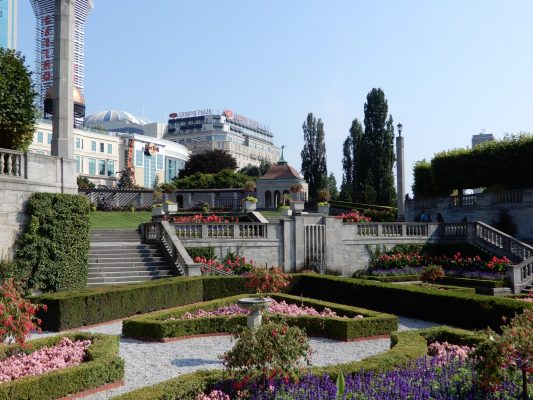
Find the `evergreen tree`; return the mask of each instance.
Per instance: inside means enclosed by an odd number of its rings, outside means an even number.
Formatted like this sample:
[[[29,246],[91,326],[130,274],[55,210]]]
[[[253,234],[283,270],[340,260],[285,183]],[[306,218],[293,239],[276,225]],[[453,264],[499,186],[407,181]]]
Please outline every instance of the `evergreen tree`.
[[[353,174],[354,170],[352,154],[353,153],[352,146],[352,140],[349,135],[345,140],[343,144],[343,157],[342,162],[343,170],[343,174],[341,186],[340,199],[344,201],[351,201],[352,197],[353,185]]]
[[[25,59],[20,53],[9,49],[0,48],[0,148],[5,148],[14,150],[25,151],[27,150],[33,139],[34,130],[37,112],[34,105],[34,101],[36,94],[31,81],[31,75],[24,63]]]
[[[364,146],[363,142],[364,134],[362,125],[358,119],[355,119],[352,123],[350,130],[351,158],[352,156],[352,174],[351,195],[352,201],[361,202],[363,197],[361,194],[363,190],[364,184],[367,179],[368,171],[368,155],[364,150]]]
[[[303,175],[309,186],[309,196],[315,200],[318,190],[327,186],[327,173],[325,139],[324,127],[321,119],[316,119],[311,112],[309,113],[306,120],[302,126],[304,134],[304,147],[301,153],[302,161],[302,165],[301,170]]]
[[[235,170],[237,167],[237,163],[234,157],[225,150],[213,149],[215,150],[209,150],[204,152],[191,155],[184,167],[179,174],[179,178],[181,178],[192,175],[198,172],[203,173],[217,173],[225,169]]]
[[[339,194],[337,186],[337,182],[335,177],[333,173],[330,173],[329,177],[327,179],[327,188],[330,192],[331,201],[332,200],[337,200],[339,196]]]

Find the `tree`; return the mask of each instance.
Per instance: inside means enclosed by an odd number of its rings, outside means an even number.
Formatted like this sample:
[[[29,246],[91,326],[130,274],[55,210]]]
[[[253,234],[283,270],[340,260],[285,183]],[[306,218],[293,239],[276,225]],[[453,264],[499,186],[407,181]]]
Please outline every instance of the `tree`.
[[[369,169],[372,173],[371,179],[367,176],[361,178],[366,178],[367,184],[371,186],[376,194],[376,200],[379,205],[393,205],[395,196],[393,172],[393,165],[395,160],[393,143],[394,139],[394,129],[392,116],[388,115],[388,104],[383,91],[375,88],[368,93],[366,102],[364,108],[364,123],[365,127],[361,150],[368,162]]]
[[[132,169],[130,168],[125,168],[124,170],[117,172],[121,175],[117,183],[117,187],[120,188],[131,188],[135,187],[134,180],[133,182]]]
[[[226,151],[224,150],[215,149],[192,155],[186,163],[183,170],[180,171],[179,177],[181,178],[192,175],[198,172],[203,173],[217,173],[225,169],[235,170],[237,167],[237,163],[234,157]]]
[[[339,196],[339,194],[337,186],[337,182],[335,177],[333,173],[330,173],[330,174],[327,180],[327,188],[330,192],[331,200],[337,200]]]
[[[324,139],[325,137],[323,122],[319,117],[318,121],[310,112],[302,127],[304,134],[304,147],[301,153],[302,161],[302,165],[301,170],[303,175],[309,186],[309,194],[312,199],[316,198],[317,190],[327,186],[327,179],[326,151]]]
[[[26,151],[33,140],[37,112],[34,103],[36,95],[31,79],[31,73],[24,64],[25,60],[23,56],[18,52],[8,49],[0,48],[0,148],[5,148],[15,150]]]
[[[347,201],[351,201],[352,194],[353,188],[353,171],[352,144],[352,140],[350,135],[345,140],[343,144],[343,157],[342,161],[343,173],[341,188],[341,192],[340,196],[342,200]]]
[[[86,177],[82,176],[78,176],[77,179],[77,184],[79,189],[90,189],[95,188],[96,185],[92,182]]]
[[[358,202],[362,201],[362,197],[361,193],[364,187],[364,183],[367,179],[368,173],[368,158],[363,146],[363,142],[364,134],[362,125],[358,119],[353,120],[349,131],[350,135],[350,139],[352,159],[352,178],[351,193],[352,201]]]

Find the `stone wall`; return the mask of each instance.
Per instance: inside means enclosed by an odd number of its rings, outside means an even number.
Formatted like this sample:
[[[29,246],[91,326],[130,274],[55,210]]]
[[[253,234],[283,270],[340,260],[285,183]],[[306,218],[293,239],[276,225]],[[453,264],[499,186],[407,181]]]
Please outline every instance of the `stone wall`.
[[[27,221],[25,210],[27,200],[32,193],[39,192],[64,193],[77,194],[77,188],[75,174],[75,161],[52,156],[29,153],[24,154],[0,149],[0,162],[13,155],[18,155],[20,159],[20,171],[13,171],[7,174],[7,169],[3,166],[0,171],[0,259],[12,257],[16,238]]]
[[[406,221],[415,221],[423,210],[431,217],[432,221],[436,221],[437,213],[441,213],[445,222],[455,223],[465,221],[480,221],[492,226],[498,227],[501,212],[507,213],[511,217],[512,223],[516,224],[516,233],[512,236],[527,240],[533,240],[533,188],[513,191],[494,193],[483,193],[460,196],[450,196],[406,200]]]

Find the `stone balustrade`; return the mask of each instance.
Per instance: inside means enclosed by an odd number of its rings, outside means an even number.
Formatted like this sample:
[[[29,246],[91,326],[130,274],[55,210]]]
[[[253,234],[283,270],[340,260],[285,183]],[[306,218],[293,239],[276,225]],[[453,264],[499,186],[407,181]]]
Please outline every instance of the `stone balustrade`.
[[[267,239],[267,223],[226,223],[186,224],[176,223],[174,226],[176,234],[179,238],[227,239]]]
[[[416,237],[425,238],[430,236],[437,228],[439,224],[423,223],[403,223],[383,222],[371,223],[360,223],[356,224],[356,237],[385,237],[408,238]]]
[[[26,157],[24,153],[17,151],[5,149],[0,148],[0,175],[11,177],[26,179],[25,167],[26,163]]]

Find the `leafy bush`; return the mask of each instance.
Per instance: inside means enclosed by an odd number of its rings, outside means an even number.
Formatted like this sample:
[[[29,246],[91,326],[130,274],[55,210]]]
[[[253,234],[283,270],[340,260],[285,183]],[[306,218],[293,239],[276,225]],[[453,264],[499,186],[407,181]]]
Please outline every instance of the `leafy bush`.
[[[217,258],[216,251],[214,247],[210,246],[205,246],[207,247],[187,247],[186,249],[190,257],[193,259],[197,257],[203,258],[208,260],[215,259]]]
[[[280,268],[276,267],[256,267],[246,274],[246,287],[252,288],[258,293],[268,294],[269,293],[276,293],[290,285],[290,276],[282,272]]]
[[[444,271],[441,266],[431,264],[422,269],[421,280],[426,281],[434,283],[436,281],[435,280],[444,278],[445,274]]]
[[[89,242],[89,203],[87,197],[78,195],[47,193],[34,193],[29,197],[27,210],[30,220],[25,232],[17,242],[16,263],[16,273],[15,278],[26,281],[29,287],[46,291],[62,291],[86,287],[87,277]]]
[[[299,377],[302,367],[310,365],[310,347],[307,336],[302,330],[297,327],[288,325],[284,322],[277,322],[270,320],[261,324],[258,328],[254,329],[245,328],[235,335],[236,342],[233,348],[224,354],[223,362],[230,378],[236,381],[235,383],[246,389],[247,384],[258,380],[263,382],[265,388],[269,379],[280,378],[293,380]]]

